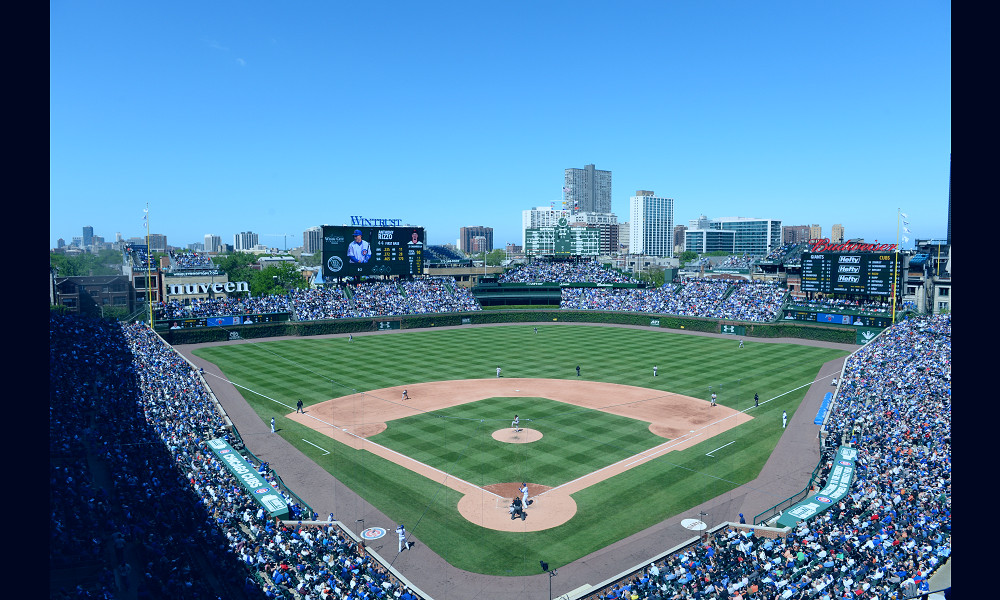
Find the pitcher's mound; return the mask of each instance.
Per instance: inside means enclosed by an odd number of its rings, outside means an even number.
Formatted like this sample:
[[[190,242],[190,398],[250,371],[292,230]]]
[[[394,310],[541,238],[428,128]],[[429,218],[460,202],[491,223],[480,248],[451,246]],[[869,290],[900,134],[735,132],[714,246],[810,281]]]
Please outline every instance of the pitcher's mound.
[[[504,428],[493,432],[492,437],[499,441],[509,443],[526,443],[538,441],[543,437],[540,431],[532,429],[522,428],[517,432],[512,428]]]

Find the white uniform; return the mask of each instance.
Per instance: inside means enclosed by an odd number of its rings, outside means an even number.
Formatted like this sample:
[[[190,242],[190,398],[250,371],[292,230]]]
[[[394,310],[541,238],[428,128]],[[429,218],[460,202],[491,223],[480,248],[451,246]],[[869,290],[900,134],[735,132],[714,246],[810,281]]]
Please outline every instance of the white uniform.
[[[740,340],[739,347],[740,349],[744,348],[744,341],[742,340]]]
[[[529,492],[527,484],[523,484],[519,490],[522,494],[522,503],[525,510],[528,506],[528,498]]]
[[[657,366],[654,366],[653,369],[653,375],[654,377],[657,376]]]
[[[716,404],[716,397],[717,399],[716,393],[713,392],[711,396],[711,402],[712,406],[715,406]]]
[[[786,428],[787,424],[787,412],[785,411],[784,410],[782,416],[783,428]]]
[[[498,366],[496,370],[497,376],[499,379],[501,372],[501,368]]]
[[[407,546],[406,539],[406,533],[404,525],[399,525],[396,529],[398,536],[398,552],[402,552]]]
[[[514,420],[512,422],[512,427],[515,431],[516,432],[520,430],[519,427],[519,417],[516,415]]]
[[[270,426],[271,424],[271,432],[274,433],[275,433],[275,418],[272,418],[271,421]]]

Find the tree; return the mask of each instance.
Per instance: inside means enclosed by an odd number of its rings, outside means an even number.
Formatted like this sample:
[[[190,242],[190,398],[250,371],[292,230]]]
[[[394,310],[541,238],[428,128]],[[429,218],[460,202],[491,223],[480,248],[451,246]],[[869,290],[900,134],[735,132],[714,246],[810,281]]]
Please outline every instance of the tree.
[[[251,296],[258,297],[268,295],[286,295],[290,289],[301,289],[307,286],[306,281],[291,263],[283,263],[276,266],[270,266],[259,271],[252,271],[252,275],[248,278]]]
[[[122,252],[111,250],[102,250],[97,253],[84,252],[70,256],[60,252],[50,252],[50,265],[56,268],[58,277],[117,275],[121,274],[120,266],[122,262]]]
[[[688,263],[697,259],[698,258],[698,254],[692,251],[683,251],[679,256],[679,263],[681,267]]]

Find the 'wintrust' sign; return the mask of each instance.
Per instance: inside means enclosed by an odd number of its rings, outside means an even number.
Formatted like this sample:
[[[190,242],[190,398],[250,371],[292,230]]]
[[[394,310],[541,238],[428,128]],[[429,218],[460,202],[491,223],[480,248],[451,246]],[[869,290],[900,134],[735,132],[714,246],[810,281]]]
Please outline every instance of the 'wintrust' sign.
[[[249,292],[248,282],[242,282],[209,283],[181,284],[170,284],[168,287],[168,296],[184,295],[207,294],[211,291],[213,294],[240,292]]]

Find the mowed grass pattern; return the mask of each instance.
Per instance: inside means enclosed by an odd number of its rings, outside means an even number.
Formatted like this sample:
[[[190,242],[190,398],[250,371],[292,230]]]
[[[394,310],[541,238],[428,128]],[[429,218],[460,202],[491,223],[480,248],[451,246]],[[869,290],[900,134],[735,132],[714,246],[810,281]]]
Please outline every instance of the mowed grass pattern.
[[[747,341],[741,350],[738,338],[714,338],[653,330],[595,326],[542,324],[505,326],[393,332],[333,338],[266,341],[198,349],[195,354],[217,364],[233,382],[265,423],[276,416],[281,435],[396,522],[421,523],[412,533],[456,567],[474,572],[501,575],[537,574],[538,559],[559,567],[756,478],[780,437],[782,409],[792,415],[823,362],[846,355],[842,350]],[[505,377],[576,379],[576,365],[581,366],[581,379],[632,385],[706,399],[715,391],[720,404],[748,412],[754,419],[729,432],[724,443],[713,437],[687,450],[673,452],[573,495],[579,511],[568,524],[538,533],[497,533],[468,523],[455,510],[459,494],[371,454],[335,445],[328,456],[301,440],[329,448],[329,438],[284,418],[300,397],[307,406],[335,397],[417,382],[495,377],[499,365]],[[476,485],[527,480],[548,485],[573,478],[569,472],[596,470],[588,452],[574,451],[543,457],[536,443],[515,445],[514,457],[491,456],[485,435],[494,425],[509,426],[514,413],[526,415],[521,398],[509,405],[507,398],[478,402],[466,409],[423,414],[393,423],[383,435],[386,443],[411,445],[413,456],[450,465]],[[577,419],[578,431],[567,431],[567,439],[588,438],[592,446],[629,452],[647,443],[639,439],[623,442],[622,435],[588,419]],[[537,405],[553,423],[573,423],[577,407],[541,400]],[[704,454],[732,440],[737,441],[713,458]],[[381,398],[368,394],[366,401],[399,402],[399,397]],[[517,452],[536,455],[531,463],[518,459]],[[754,392],[760,394],[761,408],[752,409]],[[604,406],[616,405],[615,397],[607,397]]]
[[[388,430],[369,439],[480,487],[496,483],[527,481],[554,487],[663,443],[664,439],[649,432],[648,423],[599,411],[590,410],[542,398],[494,398],[473,402],[446,410],[397,420],[390,423]],[[541,440],[528,444],[513,444],[496,440],[491,436],[497,429],[509,429],[513,414],[530,414],[531,418],[522,420],[519,426],[535,428],[545,432]]]

